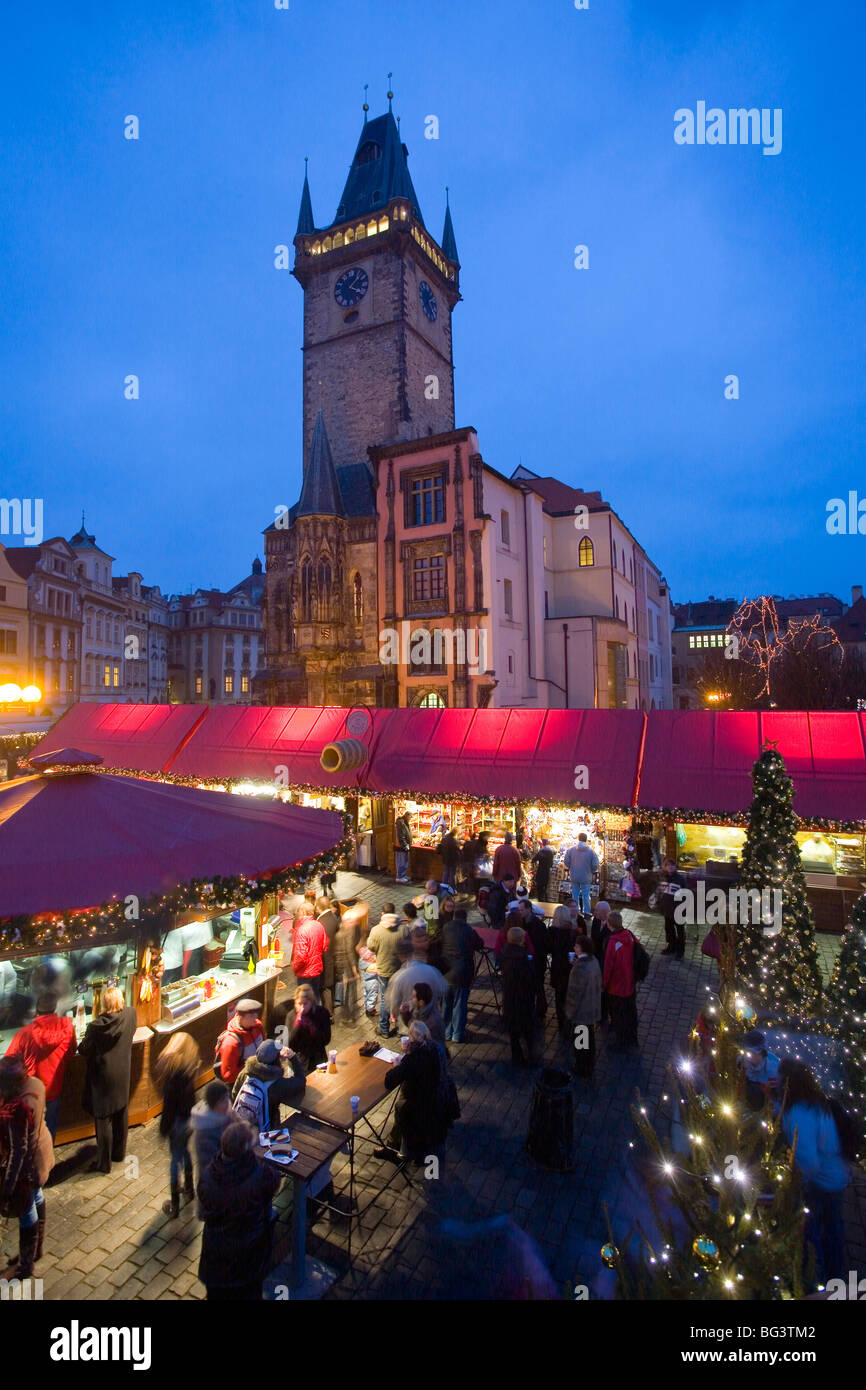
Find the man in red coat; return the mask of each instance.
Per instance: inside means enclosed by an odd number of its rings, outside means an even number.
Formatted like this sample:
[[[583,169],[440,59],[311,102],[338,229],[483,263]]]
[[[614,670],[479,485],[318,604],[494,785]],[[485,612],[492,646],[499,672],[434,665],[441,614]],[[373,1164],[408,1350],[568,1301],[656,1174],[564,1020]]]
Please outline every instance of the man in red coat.
[[[7,1048],[6,1056],[20,1055],[28,1073],[42,1082],[46,1091],[45,1121],[53,1142],[56,1136],[64,1077],[69,1057],[77,1050],[73,1021],[69,1018],[56,1016],[56,995],[47,991],[37,998],[35,1020],[15,1035]]]
[[[311,915],[301,915],[295,924],[291,965],[298,984],[308,983],[312,988],[318,1004],[322,1002],[321,986],[324,964],[324,956],[330,945],[327,932],[321,922]]]
[[[219,1055],[219,1078],[230,1087],[234,1084],[247,1059],[255,1054],[259,1044],[264,1038],[263,1027],[259,1018],[260,1004],[252,998],[244,998],[238,1002],[235,1012],[222,1036]]]
[[[492,869],[492,878],[497,882],[502,881],[508,877],[512,877],[519,883],[522,873],[522,861],[519,851],[513,842],[513,835],[506,831],[504,843],[497,847],[494,855]]]
[[[610,931],[604,957],[603,988],[608,997],[617,1048],[638,1046],[637,1028],[636,987],[634,968],[634,958],[636,939],[632,933],[624,927],[621,914],[615,910],[608,915],[608,926]]]

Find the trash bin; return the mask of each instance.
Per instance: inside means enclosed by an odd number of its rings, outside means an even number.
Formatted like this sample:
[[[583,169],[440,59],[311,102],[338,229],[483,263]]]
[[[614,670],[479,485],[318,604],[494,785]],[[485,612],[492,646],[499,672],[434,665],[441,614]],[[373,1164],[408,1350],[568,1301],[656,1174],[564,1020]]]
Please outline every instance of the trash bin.
[[[573,1103],[572,1079],[565,1070],[545,1067],[535,1079],[526,1143],[527,1153],[539,1164],[554,1171],[570,1171],[574,1165]]]

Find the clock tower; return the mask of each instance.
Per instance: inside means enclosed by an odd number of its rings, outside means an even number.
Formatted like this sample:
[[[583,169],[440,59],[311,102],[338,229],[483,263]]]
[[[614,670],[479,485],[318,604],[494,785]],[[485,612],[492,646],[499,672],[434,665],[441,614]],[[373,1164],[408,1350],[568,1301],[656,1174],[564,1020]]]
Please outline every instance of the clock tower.
[[[460,297],[457,249],[448,207],[441,244],[427,232],[408,168],[408,152],[389,106],[387,114],[365,121],[333,223],[320,229],[315,226],[308,180],[305,176],[292,271],[304,290],[303,457],[311,447],[319,406],[324,407],[334,467],[366,462],[368,447],[393,445],[454,429],[454,400],[451,314]]]

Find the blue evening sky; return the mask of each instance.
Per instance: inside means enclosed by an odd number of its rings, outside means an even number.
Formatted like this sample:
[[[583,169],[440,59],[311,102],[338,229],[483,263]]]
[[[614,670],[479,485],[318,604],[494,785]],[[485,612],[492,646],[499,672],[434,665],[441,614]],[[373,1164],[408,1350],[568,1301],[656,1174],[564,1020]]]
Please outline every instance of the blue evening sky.
[[[864,188],[862,66],[866,13],[860,0],[786,3],[775,0],[591,0],[587,12],[564,0],[291,0],[288,12],[265,0],[156,0],[134,5],[56,1],[5,8],[0,66],[0,496],[44,497],[46,534],[72,534],[85,507],[88,526],[125,572],[133,567],[167,591],[232,584],[246,573],[276,506],[296,501],[300,482],[301,287],[273,265],[273,246],[293,238],[306,154],[317,223],[331,222],[362,121],[363,84],[369,81],[372,116],[384,111],[389,69],[424,217],[438,238],[449,183],[465,299],[455,312],[457,424],[477,427],[485,460],[506,474],[520,463],[604,494],[666,574],[676,600],[761,591],[839,593],[866,579],[863,537],[825,534],[827,499],[866,487],[861,445],[864,423]],[[707,106],[783,108],[783,152],[766,157],[758,146],[678,146],[673,139],[675,109]],[[140,376],[141,400],[123,399],[126,374]],[[724,400],[726,374],[739,375],[740,400]],[[122,138],[128,113],[141,121],[139,142]],[[576,244],[590,246],[590,269],[573,268]],[[423,138],[428,114],[440,118],[439,141]]]

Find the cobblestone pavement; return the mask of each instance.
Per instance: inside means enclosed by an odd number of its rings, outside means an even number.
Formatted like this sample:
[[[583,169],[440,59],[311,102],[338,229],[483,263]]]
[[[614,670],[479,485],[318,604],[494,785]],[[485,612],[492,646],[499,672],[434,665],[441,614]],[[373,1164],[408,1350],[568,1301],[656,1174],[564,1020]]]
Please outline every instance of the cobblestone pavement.
[[[346,1226],[319,1219],[308,1230],[308,1252],[342,1274],[330,1298],[420,1299],[453,1296],[452,1276],[466,1266],[438,1232],[443,1216],[472,1221],[507,1212],[533,1238],[563,1294],[576,1283],[586,1283],[594,1296],[611,1296],[612,1276],[602,1268],[597,1251],[607,1237],[602,1201],[617,1224],[627,1200],[626,1162],[633,1129],[628,1107],[637,1086],[654,1115],[664,1090],[666,1067],[686,1037],[715,974],[715,965],[700,954],[701,928],[689,928],[685,961],[659,956],[664,942],[660,916],[626,911],[627,924],[636,929],[652,955],[651,973],[639,990],[640,1050],[635,1055],[613,1053],[602,1035],[593,1083],[575,1084],[576,1165],[569,1174],[551,1174],[535,1166],[524,1149],[534,1072],[513,1069],[489,985],[478,984],[470,997],[468,1041],[450,1050],[463,1115],[449,1136],[446,1159],[438,1180],[417,1175],[409,1186],[400,1175],[354,1226],[352,1268],[346,1268]],[[106,1177],[85,1171],[94,1151],[92,1142],[62,1146],[46,1195],[48,1221],[45,1254],[37,1267],[46,1299],[201,1299],[205,1293],[197,1277],[201,1227],[189,1203],[174,1222],[161,1212],[167,1194],[168,1155],[155,1121],[130,1131],[127,1163]],[[374,922],[385,900],[401,903],[414,891],[374,875],[340,874],[336,889],[340,898],[367,897]],[[845,1204],[850,1267],[866,1274],[866,1178],[859,1172]],[[379,1185],[395,1172],[366,1152],[358,1164],[360,1180]],[[565,1061],[550,1002],[544,1040],[544,1061]],[[333,1043],[341,1048],[374,1032],[367,1019],[352,1028],[336,1023]],[[277,1258],[286,1258],[290,1196],[280,1193]],[[825,975],[839,938],[819,936]],[[17,1233],[8,1221],[4,1235],[6,1252],[16,1249]],[[285,1281],[285,1266],[276,1266],[265,1292]],[[333,1170],[338,1192],[346,1160],[338,1157]],[[472,1296],[463,1283],[459,1296]]]

